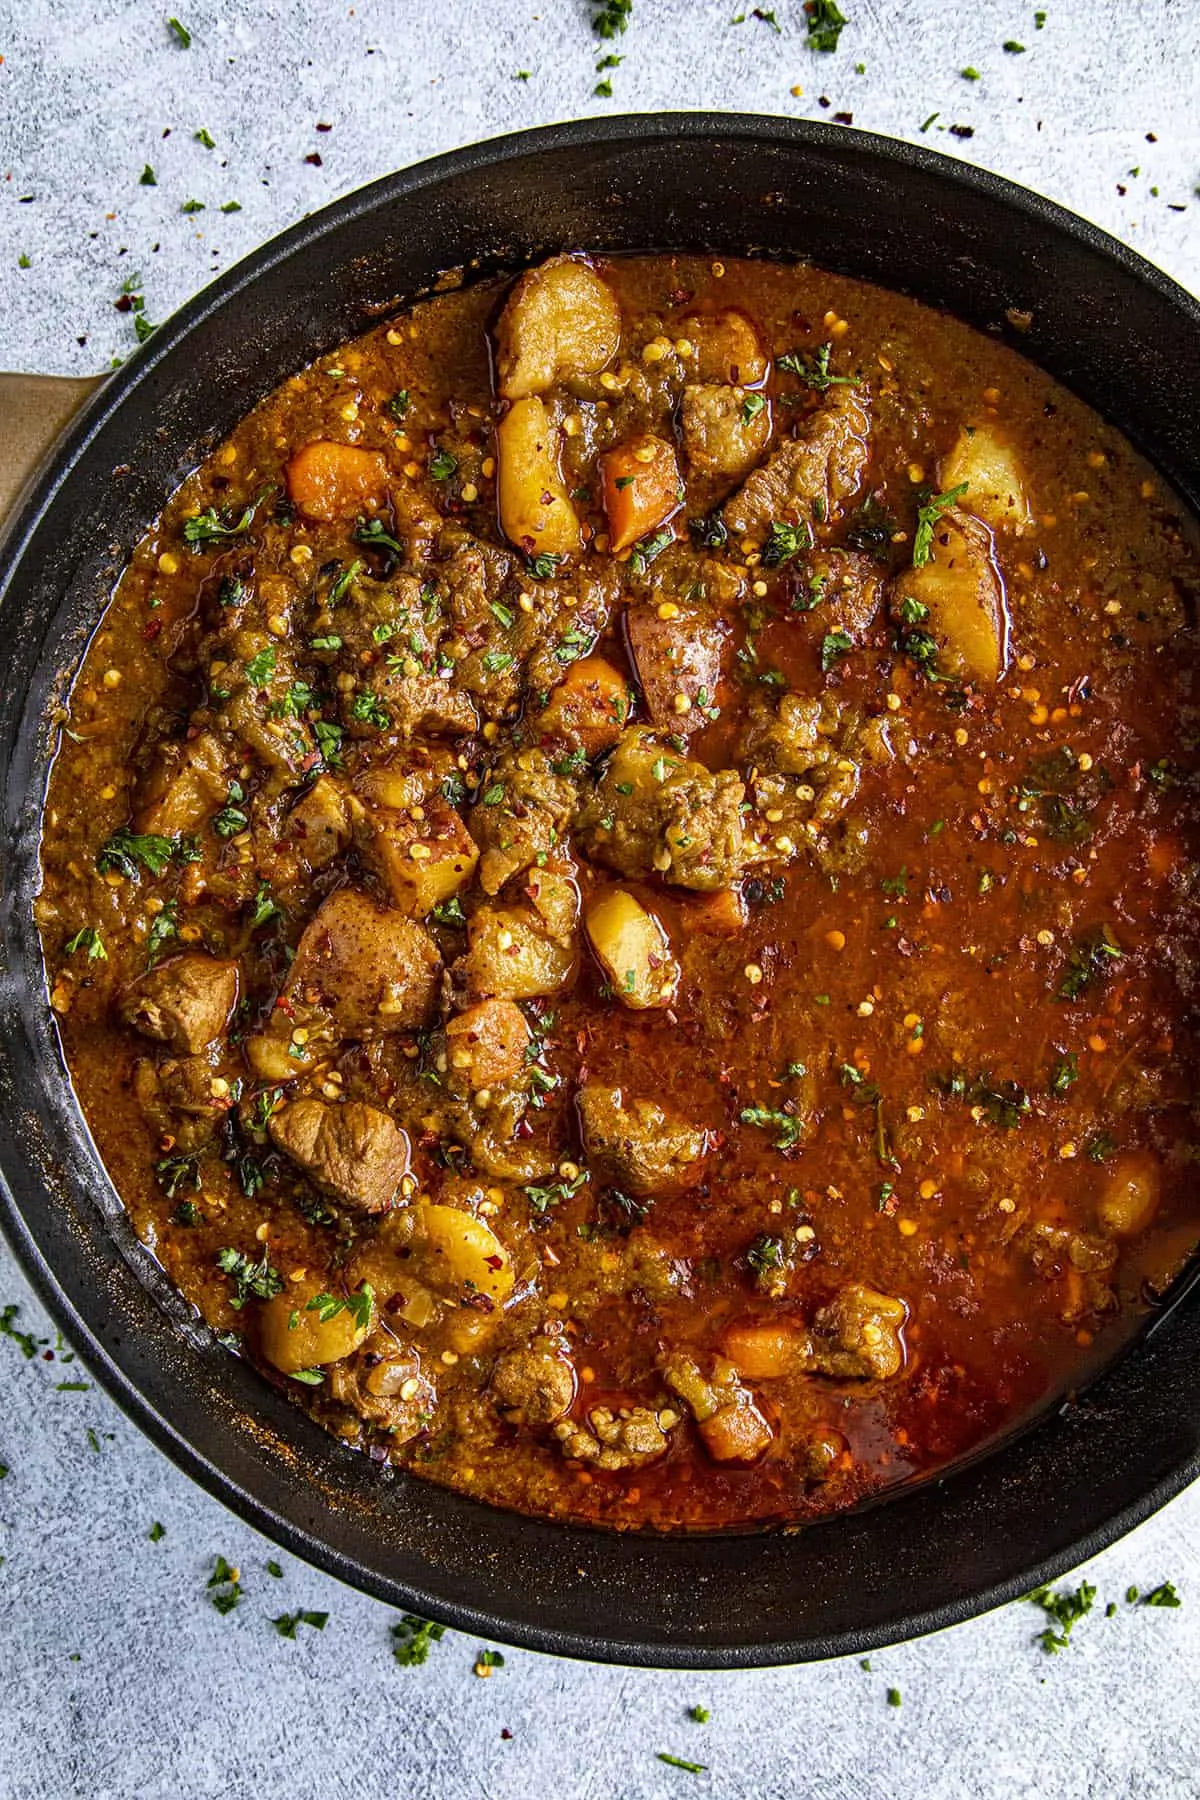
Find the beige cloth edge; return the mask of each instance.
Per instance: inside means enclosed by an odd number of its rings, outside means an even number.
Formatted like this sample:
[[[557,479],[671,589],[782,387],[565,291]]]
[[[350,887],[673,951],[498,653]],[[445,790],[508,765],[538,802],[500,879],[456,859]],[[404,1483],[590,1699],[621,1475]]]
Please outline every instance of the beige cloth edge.
[[[104,377],[77,378],[37,376],[0,373],[0,526],[4,521],[25,485],[69,421]]]

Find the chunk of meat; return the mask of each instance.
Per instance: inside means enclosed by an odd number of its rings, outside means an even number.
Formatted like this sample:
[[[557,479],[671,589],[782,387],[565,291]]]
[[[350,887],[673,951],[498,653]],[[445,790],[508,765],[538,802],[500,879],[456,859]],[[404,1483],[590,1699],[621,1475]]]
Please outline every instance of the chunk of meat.
[[[621,315],[615,296],[595,270],[583,259],[563,255],[550,260],[523,275],[512,290],[497,326],[497,374],[499,396],[510,401],[538,394],[571,377],[595,374],[605,368],[615,355],[620,341]]]
[[[1062,1315],[1065,1322],[1074,1323],[1092,1313],[1101,1314],[1115,1309],[1118,1303],[1110,1278],[1118,1260],[1119,1246],[1109,1238],[1074,1230],[1047,1220],[1039,1220],[1017,1235],[1014,1241],[1028,1256],[1036,1272],[1044,1278],[1064,1283],[1064,1305]]]
[[[134,814],[134,828],[137,833],[172,837],[198,833],[214,810],[224,804],[230,783],[225,770],[227,751],[213,733],[203,731],[181,741],[161,743],[156,749],[154,762],[140,788]]]
[[[314,440],[292,455],[285,473],[290,500],[306,518],[325,523],[351,519],[359,515],[378,512],[386,502],[388,491],[388,469],[383,457],[376,452],[328,440]]]
[[[585,916],[588,937],[618,1002],[635,1011],[666,1007],[673,1001],[680,977],[680,968],[671,950],[670,941],[661,921],[623,888],[610,888],[590,899]]]
[[[543,749],[516,749],[499,758],[480,788],[481,797],[468,816],[471,834],[480,849],[479,880],[485,894],[495,895],[510,878],[555,849],[577,804],[577,790],[571,781],[555,772],[551,759]]]
[[[556,1335],[544,1335],[499,1357],[492,1376],[492,1394],[500,1410],[515,1423],[535,1427],[552,1424],[570,1411],[576,1392],[576,1374],[567,1343]]]
[[[630,715],[631,693],[627,679],[604,657],[586,656],[574,663],[550,694],[541,713],[533,716],[533,727],[541,738],[562,742],[590,759],[615,745]]]
[[[239,986],[238,964],[199,952],[187,952],[160,963],[130,983],[117,999],[117,1012],[122,1021],[151,1038],[163,1042],[179,1054],[195,1054],[214,1042],[227,1028],[237,1003]]]
[[[756,327],[745,313],[733,308],[721,308],[712,313],[687,315],[674,330],[675,339],[691,346],[690,367],[696,379],[703,383],[758,385],[766,377],[768,365]]]
[[[671,884],[706,892],[732,885],[741,875],[745,860],[741,810],[745,787],[734,771],[709,772],[701,763],[681,757],[640,726],[626,731],[594,792],[579,812],[578,827],[588,853],[629,878],[659,873]]]
[[[735,1366],[723,1357],[714,1358],[711,1376],[706,1377],[692,1357],[674,1350],[663,1357],[659,1365],[667,1386],[684,1401],[692,1413],[707,1451],[716,1462],[749,1464],[759,1459],[771,1445],[773,1434],[751,1391],[740,1383]]]
[[[301,936],[285,989],[285,1001],[323,1008],[349,1036],[367,1036],[416,1029],[428,1023],[435,1008],[443,965],[434,941],[422,926],[393,910],[380,910],[364,895],[348,887],[333,894],[322,905]]]
[[[272,1142],[295,1162],[317,1189],[342,1204],[373,1214],[389,1209],[409,1165],[409,1139],[386,1112],[359,1101],[329,1104],[310,1098],[300,1098],[273,1112],[267,1126]]]
[[[728,626],[708,609],[675,607],[670,616],[664,619],[657,605],[637,605],[626,609],[625,626],[631,655],[652,723],[657,730],[685,737],[705,726],[715,714],[717,690]]]
[[[679,422],[688,461],[694,472],[731,481],[743,479],[764,454],[771,439],[773,426],[771,406],[762,397],[739,385],[697,384],[684,388]]]
[[[857,1283],[850,1283],[814,1316],[812,1327],[812,1366],[817,1372],[842,1379],[889,1379],[901,1371],[906,1357],[902,1331],[908,1315],[905,1303]]]
[[[669,1438],[657,1414],[647,1407],[637,1406],[615,1410],[597,1406],[588,1413],[586,1423],[562,1418],[554,1427],[554,1433],[567,1457],[588,1463],[602,1470],[617,1472],[637,1468],[658,1459],[669,1447]]]
[[[601,458],[602,496],[612,553],[622,552],[666,522],[680,509],[684,495],[674,447],[658,436],[644,434],[620,444]]]
[[[627,1097],[623,1090],[588,1081],[576,1095],[586,1159],[597,1175],[636,1197],[654,1196],[686,1188],[699,1178],[699,1165],[707,1149],[706,1133],[651,1100]]]
[[[529,1033],[524,1015],[515,1003],[508,999],[491,999],[476,1003],[450,1019],[446,1026],[447,1057],[451,1072],[456,1073],[475,1090],[492,1088],[513,1081],[525,1067]]]
[[[841,385],[832,392],[824,405],[803,423],[795,437],[784,442],[724,505],[721,514],[730,531],[764,540],[774,522],[810,520],[817,511],[826,519],[835,519],[859,489],[870,457],[869,420],[863,390]]]
[[[198,1149],[212,1141],[220,1122],[229,1108],[230,1100],[213,1094],[214,1068],[206,1056],[196,1055],[156,1062],[149,1058],[140,1058],[135,1065],[132,1076],[133,1091],[144,1116],[156,1134],[173,1138],[175,1148],[185,1153]]]
[[[419,1352],[377,1332],[369,1343],[352,1356],[329,1366],[326,1379],[328,1395],[359,1418],[382,1429],[392,1444],[399,1445],[411,1440],[425,1427],[436,1409],[437,1397],[433,1378],[423,1369]]]
[[[517,400],[496,426],[499,520],[507,538],[528,557],[570,558],[580,550],[580,524],[560,467],[560,433],[547,406],[533,396]]]
[[[457,811],[438,795],[415,808],[402,811],[380,808],[363,811],[355,823],[355,840],[364,862],[377,875],[391,904],[411,919],[423,918],[470,883],[479,859],[479,851]]]
[[[840,549],[814,550],[805,560],[799,576],[804,584],[803,599],[814,611],[813,623],[823,633],[840,629],[858,643],[877,617],[884,599],[884,582],[878,561],[863,552]]]
[[[967,488],[962,505],[995,529],[1008,529],[1019,533],[1033,524],[1033,517],[1017,452],[999,430],[990,426],[974,425],[961,430],[954,445],[941,464],[938,481],[943,492],[963,485]]]
[[[1005,668],[1008,654],[1008,614],[1003,580],[995,560],[992,536],[987,525],[958,508],[949,508],[936,522],[930,559],[924,565],[904,571],[892,585],[891,614],[906,631],[905,644],[911,655],[920,653],[922,662],[935,661],[937,672],[956,680],[990,685],[998,681]]]
[[[301,861],[309,872],[326,867],[340,855],[350,841],[351,829],[346,797],[338,783],[327,775],[321,775],[290,811],[288,818],[288,833],[296,844]]]

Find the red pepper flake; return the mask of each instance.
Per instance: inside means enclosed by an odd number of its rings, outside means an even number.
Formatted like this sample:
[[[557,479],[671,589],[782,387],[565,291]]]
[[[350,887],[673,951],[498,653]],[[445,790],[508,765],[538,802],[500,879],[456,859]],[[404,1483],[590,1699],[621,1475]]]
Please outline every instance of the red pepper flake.
[[[148,622],[144,628],[144,639],[148,642],[152,642],[160,633],[162,629],[162,622],[159,620],[153,620]]]
[[[332,123],[317,122],[315,127],[316,131],[323,133],[329,133],[333,128]]]
[[[315,151],[306,155],[304,159],[305,163],[315,167],[319,167],[323,166],[323,160],[320,154]]]
[[[854,119],[853,113],[848,111],[838,111],[833,114],[834,121],[848,126],[853,125]]]
[[[949,128],[949,134],[960,139],[970,139],[975,135],[974,128],[968,126],[956,124],[952,124]]]

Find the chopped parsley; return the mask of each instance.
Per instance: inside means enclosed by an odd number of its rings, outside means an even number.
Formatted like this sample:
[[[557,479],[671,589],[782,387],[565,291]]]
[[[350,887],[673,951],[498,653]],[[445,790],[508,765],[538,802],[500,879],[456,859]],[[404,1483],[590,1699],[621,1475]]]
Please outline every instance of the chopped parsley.
[[[288,1378],[303,1385],[315,1387],[321,1385],[325,1378],[323,1369],[315,1367],[296,1369],[288,1372]]]
[[[393,537],[389,535],[382,521],[378,519],[360,519],[355,528],[353,535],[355,541],[370,548],[387,551],[398,557],[404,557],[404,547]]]
[[[391,714],[376,694],[365,690],[356,695],[350,709],[350,716],[355,722],[367,724],[380,731],[385,731],[391,726]]]
[[[206,128],[201,128],[194,133],[194,140],[200,143],[204,147],[211,150],[215,148],[215,141]]]
[[[435,923],[448,927],[466,928],[466,917],[459,899],[456,895],[434,906],[430,915]]]
[[[852,377],[838,376],[830,372],[831,343],[827,342],[817,348],[812,357],[808,358],[799,350],[786,353],[777,359],[777,367],[781,370],[795,375],[805,385],[818,392],[825,392],[833,385],[857,386],[857,381]]]
[[[1166,1581],[1141,1598],[1141,1605],[1159,1608],[1179,1608],[1183,1603],[1173,1583]]]
[[[405,1667],[419,1666],[426,1662],[432,1645],[443,1638],[446,1629],[443,1625],[425,1620],[416,1615],[405,1613],[397,1624],[391,1627],[394,1658],[399,1665]]]
[[[610,40],[625,32],[633,7],[633,0],[603,0],[598,11],[593,14],[592,21],[593,30],[601,39]]]
[[[245,798],[244,790],[240,781],[234,780],[229,785],[226,804],[214,815],[212,822],[214,833],[224,839],[232,838],[249,827],[249,817],[241,805]]]
[[[943,512],[957,503],[967,491],[969,483],[964,482],[942,493],[928,493],[918,506],[916,527],[913,541],[912,564],[913,568],[921,568],[931,560],[934,534],[938,522]]]
[[[458,459],[446,450],[439,448],[431,459],[429,466],[429,472],[432,479],[437,482],[444,482],[454,475],[458,468]]]
[[[1050,1092],[1061,1098],[1078,1079],[1079,1074],[1077,1057],[1072,1054],[1066,1054],[1053,1065],[1049,1082]]]
[[[247,681],[256,689],[263,689],[275,675],[277,664],[277,653],[274,645],[267,645],[244,665]]]
[[[549,579],[554,575],[559,565],[564,559],[562,555],[548,552],[541,552],[527,559],[527,564],[530,574],[537,579]]]
[[[752,392],[747,394],[742,408],[741,419],[743,424],[749,425],[763,412],[766,406],[766,398],[760,393]]]
[[[1121,958],[1123,953],[1110,927],[1106,923],[1099,931],[1072,948],[1065,971],[1057,989],[1056,997],[1070,1002],[1078,1001],[1093,984],[1106,978],[1111,969],[1112,962]]]
[[[805,1128],[805,1121],[795,1114],[784,1109],[773,1109],[760,1106],[751,1106],[742,1109],[739,1115],[740,1122],[762,1130],[776,1133],[774,1147],[780,1150],[791,1150],[801,1141]]]
[[[146,944],[148,963],[153,964],[164,951],[167,945],[178,937],[178,902],[173,899],[163,905],[160,911],[153,917],[148,930]]]
[[[328,597],[328,604],[332,607],[341,603],[365,569],[365,563],[356,559],[344,570],[339,573],[331,584]],[[340,637],[335,647],[341,647]]]
[[[216,1266],[235,1283],[235,1293],[230,1303],[235,1310],[240,1310],[251,1297],[266,1300],[273,1298],[283,1290],[284,1283],[279,1271],[270,1263],[268,1251],[264,1248],[261,1260],[255,1263],[241,1251],[227,1246],[217,1251]]]
[[[369,1329],[374,1298],[374,1290],[369,1282],[364,1281],[356,1292],[344,1297],[336,1296],[324,1291],[312,1297],[306,1304],[305,1311],[316,1312],[320,1323],[325,1324],[345,1311],[351,1313],[357,1330],[365,1331]]]
[[[207,1592],[214,1607],[223,1616],[234,1610],[242,1597],[242,1589],[239,1578],[239,1571],[230,1565],[224,1555],[217,1555],[214,1569],[207,1583]]]
[[[777,520],[772,522],[768,537],[763,547],[761,559],[763,566],[770,568],[780,567],[797,555],[811,549],[813,541],[812,532],[807,523],[794,524]]]
[[[107,960],[107,954],[99,930],[93,926],[84,926],[64,946],[64,955],[71,956],[75,954],[81,949],[86,949],[88,960]]]
[[[407,415],[410,404],[410,394],[408,389],[400,389],[387,403],[387,410],[397,422],[403,421]]]
[[[166,1529],[160,1522],[156,1521],[151,1525],[147,1535],[151,1542],[159,1542],[166,1534]]]
[[[667,1752],[656,1752],[657,1759],[667,1765],[695,1774],[706,1772],[707,1766],[688,1760],[684,1759]]]
[[[180,840],[154,834],[143,835],[134,833],[127,827],[121,827],[107,838],[96,855],[96,870],[102,875],[117,873],[130,880],[138,880],[140,867],[158,877],[179,853]]]
[[[664,529],[638,541],[632,548],[629,564],[630,572],[636,575],[643,574],[651,563],[674,541],[674,532],[669,529]]]
[[[261,498],[247,504],[238,518],[232,522],[211,506],[195,516],[184,520],[182,532],[185,542],[197,549],[242,535],[251,529]]]
[[[901,1691],[895,1687],[889,1687],[887,1691],[887,1705],[892,1708],[900,1708],[902,1704],[902,1698]]]
[[[959,1070],[949,1075],[933,1078],[934,1087],[947,1097],[961,1100],[974,1109],[978,1109],[985,1120],[1006,1130],[1016,1129],[1024,1115],[1032,1109],[1027,1091],[1018,1083],[1011,1080],[996,1083],[987,1071],[970,1078]]]
[[[688,1715],[694,1722],[703,1724],[709,1722],[711,1717],[710,1710],[703,1705],[697,1704],[688,1709]]]
[[[1097,1591],[1094,1585],[1084,1581],[1076,1591],[1065,1590],[1055,1593],[1049,1585],[1039,1588],[1028,1596],[1029,1602],[1039,1607],[1053,1623],[1036,1636],[1046,1654],[1054,1655],[1068,1647],[1074,1625],[1092,1610]]]
[[[143,171],[139,178],[139,184],[152,187],[157,185],[157,178],[153,167],[148,163],[144,165]]]
[[[192,40],[190,33],[177,17],[168,17],[167,26],[177,41],[181,48],[186,49],[190,48]]]
[[[837,663],[854,648],[853,640],[844,630],[835,630],[826,634],[822,640],[820,656],[822,672],[829,673]]]
[[[270,1622],[281,1637],[294,1640],[297,1635],[297,1629],[300,1624],[305,1624],[319,1631],[324,1629],[330,1615],[323,1611],[298,1611],[294,1613],[281,1615]]]
[[[563,1178],[549,1185],[527,1185],[524,1190],[531,1208],[536,1214],[543,1215],[562,1202],[576,1196],[589,1181],[588,1170],[581,1170],[571,1178]]]

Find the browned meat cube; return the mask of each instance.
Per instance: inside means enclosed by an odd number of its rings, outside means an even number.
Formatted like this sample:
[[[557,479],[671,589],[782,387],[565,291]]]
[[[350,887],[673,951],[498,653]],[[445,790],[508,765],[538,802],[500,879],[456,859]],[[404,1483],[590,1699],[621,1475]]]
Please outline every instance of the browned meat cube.
[[[766,450],[772,435],[772,413],[769,405],[759,405],[760,398],[741,386],[698,384],[685,387],[681,409],[681,429],[689,463],[694,471],[732,481],[744,477]]]
[[[902,1330],[909,1312],[903,1301],[882,1294],[859,1283],[850,1283],[814,1316],[812,1332],[812,1367],[821,1373],[840,1378],[886,1379],[894,1376],[903,1368],[905,1353]]]
[[[714,711],[727,626],[711,612],[676,609],[675,616],[664,619],[656,605],[641,605],[627,608],[625,622],[630,651],[652,723],[659,730],[685,736],[705,726]]]
[[[147,1036],[165,1043],[177,1053],[193,1054],[204,1049],[225,1031],[238,1000],[238,964],[199,952],[188,952],[165,961],[131,982],[118,999],[117,1010],[121,1019]]]
[[[844,503],[859,489],[870,453],[868,415],[858,388],[838,386],[820,410],[807,420],[799,435],[783,443],[725,504],[722,517],[731,531],[765,540],[774,521],[795,523],[814,516],[814,506],[829,520],[838,516]]]
[[[807,598],[813,608],[813,623],[820,633],[841,629],[858,642],[878,616],[883,598],[884,582],[879,563],[865,553],[838,549],[814,551],[805,561],[800,579],[807,583]]]
[[[303,1097],[274,1112],[267,1125],[272,1142],[295,1162],[319,1191],[342,1203],[372,1214],[387,1211],[409,1166],[409,1140],[387,1113],[357,1100],[334,1104]]]
[[[731,886],[742,874],[747,852],[743,837],[741,809],[745,786],[732,769],[711,773],[701,763],[680,756],[644,727],[631,727],[625,732],[591,797],[581,809],[577,823],[589,855],[631,878],[660,873],[669,883],[703,892]]]
[[[349,1408],[357,1420],[364,1419],[382,1428],[393,1446],[412,1440],[430,1421],[438,1400],[432,1377],[423,1371],[418,1351],[381,1335],[375,1338],[371,1347],[330,1365],[327,1372],[328,1390],[332,1399]]]
[[[202,732],[191,738],[158,746],[154,763],[142,786],[135,811],[134,829],[139,833],[167,836],[197,833],[214,810],[224,803],[230,784],[225,770],[226,750],[212,733]]]
[[[682,1189],[698,1177],[698,1166],[707,1148],[706,1133],[650,1100],[627,1098],[621,1089],[588,1082],[578,1091],[577,1102],[587,1160],[596,1173],[634,1196],[647,1196]]]
[[[310,872],[325,867],[345,849],[350,839],[350,825],[346,799],[339,785],[328,776],[322,774],[292,809],[288,818],[288,832],[295,842],[300,859]]]
[[[458,813],[441,797],[430,797],[418,809],[403,811],[381,808],[368,811],[357,821],[355,835],[362,859],[379,877],[391,903],[410,918],[422,918],[469,883],[479,860],[479,851]]]
[[[348,1035],[359,1037],[411,1030],[429,1023],[434,1010],[442,971],[441,957],[426,929],[396,911],[379,909],[363,893],[343,888],[326,900],[305,930],[296,951],[284,993],[286,1001],[324,1008]]]
[[[511,999],[492,999],[479,1002],[449,1020],[446,1026],[447,1055],[451,1073],[459,1075],[474,1090],[493,1088],[513,1080],[525,1066],[525,1053],[529,1043],[529,1032],[523,1013]]]
[[[505,882],[541,857],[546,857],[559,842],[577,803],[577,790],[570,780],[555,773],[548,755],[540,749],[520,749],[499,759],[482,785],[479,800],[470,812],[470,831],[482,853],[478,875],[485,894],[497,894]]]
[[[499,1409],[515,1423],[536,1426],[550,1424],[564,1416],[573,1405],[576,1389],[575,1371],[566,1342],[555,1336],[544,1336],[502,1355],[498,1360],[492,1377],[492,1392]]]
[[[175,1148],[185,1152],[197,1149],[211,1141],[221,1120],[231,1103],[228,1098],[213,1096],[214,1068],[204,1055],[167,1059],[157,1063],[149,1058],[140,1058],[134,1067],[132,1081],[133,1091],[144,1116],[157,1134],[173,1138]]]

